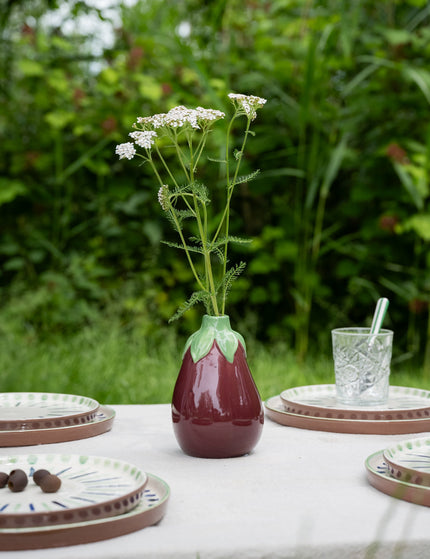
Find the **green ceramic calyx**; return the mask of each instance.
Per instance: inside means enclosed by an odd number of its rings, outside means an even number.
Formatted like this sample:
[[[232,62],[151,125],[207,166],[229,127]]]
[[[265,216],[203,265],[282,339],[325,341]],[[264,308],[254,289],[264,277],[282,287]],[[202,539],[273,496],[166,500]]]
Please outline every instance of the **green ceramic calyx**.
[[[238,333],[232,330],[229,317],[225,315],[221,316],[214,316],[204,315],[200,329],[190,336],[186,343],[184,350],[184,356],[189,347],[190,349],[192,358],[195,363],[209,353],[215,340],[219,348],[227,360],[232,363],[240,341],[246,353],[245,341],[242,336]]]

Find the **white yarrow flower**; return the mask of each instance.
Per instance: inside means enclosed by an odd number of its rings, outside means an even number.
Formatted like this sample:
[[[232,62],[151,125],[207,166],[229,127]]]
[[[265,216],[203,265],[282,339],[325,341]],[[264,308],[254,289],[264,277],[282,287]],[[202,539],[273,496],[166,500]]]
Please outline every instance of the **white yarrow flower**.
[[[214,121],[225,117],[225,113],[221,111],[214,109],[206,109],[202,107],[196,107],[198,108],[194,111],[197,113],[197,119],[200,121]]]
[[[154,131],[138,131],[129,133],[129,135],[135,142],[139,146],[146,149],[151,149],[152,145],[154,145],[154,138],[157,137],[157,133]]]
[[[166,125],[166,117],[167,115],[163,113],[159,113],[161,114],[156,114],[151,117],[148,118],[148,122],[155,128],[160,128]]]
[[[119,155],[119,159],[123,159],[125,158],[129,159],[129,160],[133,158],[136,153],[136,150],[133,143],[132,142],[128,142],[116,146],[115,154]]]
[[[237,94],[231,93],[227,95],[232,101],[235,104],[244,111],[247,116],[253,120],[256,118],[256,110],[264,105],[267,101],[266,99],[259,97],[251,95]]]
[[[170,193],[168,185],[162,185],[159,190],[158,193],[158,200],[161,207],[166,212],[169,208],[169,199]]]

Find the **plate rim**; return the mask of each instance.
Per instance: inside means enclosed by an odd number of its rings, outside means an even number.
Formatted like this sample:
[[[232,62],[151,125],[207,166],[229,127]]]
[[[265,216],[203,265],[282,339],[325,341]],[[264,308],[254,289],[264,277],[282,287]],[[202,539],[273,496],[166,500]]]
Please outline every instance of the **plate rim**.
[[[112,428],[113,423],[116,413],[114,409],[109,406],[101,405],[96,414],[95,418],[89,422],[76,425],[32,430],[20,430],[0,431],[0,448],[23,446],[30,446],[42,444],[50,444],[68,442],[75,440],[88,438],[102,434],[108,431]],[[99,417],[103,415],[106,417]]]
[[[375,488],[384,493],[394,498],[407,501],[418,505],[430,507],[430,488],[425,486],[418,485],[397,479],[393,477],[388,473],[378,472],[371,463],[377,460],[387,465],[384,458],[383,449],[373,453],[366,458],[364,462],[369,483]]]
[[[48,428],[54,425],[55,427],[68,426],[72,421],[75,425],[81,422],[87,422],[92,420],[100,406],[99,402],[93,398],[81,395],[75,394],[48,392],[19,391],[17,392],[0,392],[0,430],[19,430],[41,428]],[[87,408],[74,412],[61,415],[48,416],[40,418],[1,418],[1,410],[10,407],[1,405],[1,399],[6,396],[13,398],[15,396],[28,397],[32,395],[40,399],[44,396],[48,397],[52,400],[57,398],[61,404],[60,398],[74,398],[83,399],[88,402]]]
[[[296,390],[316,389],[321,391],[325,389],[335,396],[335,384],[315,384],[288,388],[282,391],[279,395],[285,406],[292,409],[286,409],[291,413],[295,413],[295,408],[299,407],[302,411],[316,412],[326,414],[358,414],[370,416],[370,419],[362,419],[365,420],[375,420],[380,421],[393,419],[389,417],[395,414],[415,413],[419,418],[421,413],[427,412],[427,417],[430,418],[430,391],[423,389],[412,387],[406,387],[394,385],[390,385],[390,392],[411,391],[428,395],[427,405],[404,408],[384,408],[384,406],[361,406],[351,407],[339,405],[340,406],[329,406],[310,404],[289,398],[287,393]],[[397,420],[409,418],[402,418],[396,417]],[[418,394],[413,395],[418,397]]]
[[[151,489],[156,492],[163,492],[158,503],[139,512],[139,505],[130,511],[118,516],[78,523],[74,523],[49,527],[31,528],[0,529],[0,551],[11,551],[52,548],[69,546],[106,540],[134,532],[157,523],[164,517],[171,494],[171,488],[162,478],[147,472],[148,482],[145,489]],[[99,528],[94,530],[94,526]]]
[[[86,517],[92,514],[96,515],[100,518],[104,517],[115,516],[135,507],[135,500],[140,498],[142,492],[148,481],[147,474],[139,467],[124,460],[105,456],[68,453],[47,453],[32,453],[0,456],[0,468],[4,470],[6,466],[10,468],[17,467],[28,470],[37,469],[33,464],[40,460],[44,468],[48,468],[47,462],[49,457],[52,463],[51,468],[60,469],[68,466],[79,467],[79,463],[83,462],[83,466],[97,468],[102,472],[104,467],[107,476],[113,474],[117,463],[122,468],[117,472],[121,476],[126,476],[126,471],[131,472],[126,478],[136,482],[123,493],[88,504],[72,507],[57,508],[60,497],[55,496],[56,509],[42,511],[0,512],[0,527],[13,527],[17,525],[37,526],[63,524],[73,522],[73,516],[82,514]],[[133,469],[137,470],[137,475],[142,476],[139,481],[132,473]],[[52,495],[46,494],[46,500],[53,502]],[[34,483],[27,470],[29,483]],[[16,496],[26,496],[24,492]],[[109,467],[107,467],[106,461],[109,461]],[[26,503],[33,504],[27,500]],[[0,494],[1,499],[4,494]],[[3,491],[7,491],[4,487]]]
[[[334,432],[352,434],[365,434],[372,435],[391,434],[407,434],[424,432],[430,430],[430,417],[401,420],[377,420],[379,421],[365,420],[341,419],[336,418],[316,417],[309,415],[294,414],[283,409],[278,409],[274,407],[272,402],[276,400],[282,405],[282,401],[279,394],[267,399],[264,403],[265,409],[269,418],[282,425],[307,429],[330,432]]]
[[[400,479],[405,482],[414,483],[421,486],[430,487],[430,471],[424,472],[411,466],[407,466],[397,461],[395,455],[393,456],[392,454],[394,446],[410,444],[414,445],[418,442],[427,442],[427,447],[430,451],[430,437],[416,437],[397,442],[396,445],[392,445],[384,449],[383,453],[385,461],[387,462],[392,471],[391,473]],[[430,453],[429,455],[429,467],[430,465]]]

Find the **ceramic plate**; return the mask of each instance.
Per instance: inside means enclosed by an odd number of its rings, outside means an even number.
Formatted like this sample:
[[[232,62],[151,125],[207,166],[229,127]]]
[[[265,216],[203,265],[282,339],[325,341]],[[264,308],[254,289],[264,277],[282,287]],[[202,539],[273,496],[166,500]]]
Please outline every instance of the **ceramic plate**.
[[[21,392],[15,393],[9,392],[0,394],[0,430],[19,430],[57,427],[62,427],[81,424],[93,420],[100,404],[95,400],[81,396],[75,395],[49,393]]]
[[[430,506],[430,488],[425,487],[418,485],[401,481],[393,478],[390,474],[389,467],[384,458],[383,450],[373,454],[366,459],[365,464],[369,483],[377,489],[393,497],[407,501],[419,505]]]
[[[138,505],[130,511],[118,516],[83,522],[53,526],[29,528],[0,529],[0,551],[51,548],[94,542],[109,539],[130,533],[155,524],[161,520],[165,513],[170,493],[169,487],[164,481],[153,475],[147,474],[148,481]]]
[[[96,413],[95,418],[90,422],[67,427],[50,428],[46,429],[0,431],[0,447],[9,447],[26,446],[40,444],[47,444],[63,442],[87,438],[99,435],[108,431],[112,428],[113,421],[115,416],[114,410],[106,406],[101,406]]]
[[[291,413],[311,415],[315,417],[323,417],[341,419],[380,421],[403,420],[430,418],[430,392],[422,389],[393,386],[390,386],[388,402],[382,406],[345,406],[337,402],[336,389],[334,384],[314,385],[291,388],[282,392],[280,396],[284,404],[285,410]]]
[[[392,476],[398,479],[415,484],[430,487],[430,438],[420,438],[418,439],[412,439],[401,442],[384,450],[384,458],[388,465]]]
[[[265,403],[266,413],[268,417],[274,421],[283,425],[313,430],[357,434],[401,434],[416,433],[430,431],[430,418],[425,417],[418,419],[392,420],[380,420],[376,421],[356,419],[344,419],[333,417],[318,417],[310,415],[304,415],[292,413],[286,411],[283,403],[279,395],[268,399]]]
[[[27,474],[29,481],[25,489],[20,492],[12,492],[6,487],[0,490],[0,528],[11,528],[60,524],[113,516],[126,512],[137,505],[147,480],[146,474],[136,466],[120,460],[96,456],[57,454],[28,454],[0,458],[0,471],[8,473],[14,469],[20,468]],[[44,493],[34,482],[32,478],[34,472],[39,469],[46,469],[61,479],[61,488],[55,493]]]

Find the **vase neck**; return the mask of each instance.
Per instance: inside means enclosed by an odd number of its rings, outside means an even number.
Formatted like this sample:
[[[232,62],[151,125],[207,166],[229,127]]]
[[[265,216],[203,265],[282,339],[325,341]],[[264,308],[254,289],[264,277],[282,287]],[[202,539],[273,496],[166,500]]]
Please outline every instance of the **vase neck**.
[[[230,320],[229,315],[214,316],[208,315],[204,315],[202,318],[201,329],[210,328],[215,328],[216,330],[231,329]]]
[[[240,341],[246,355],[246,346],[243,337],[238,333],[232,330],[229,316],[225,315],[217,316],[203,315],[200,329],[189,337],[185,346],[184,353],[190,348],[192,358],[195,363],[209,352],[215,340],[220,350],[228,361],[232,363]]]

